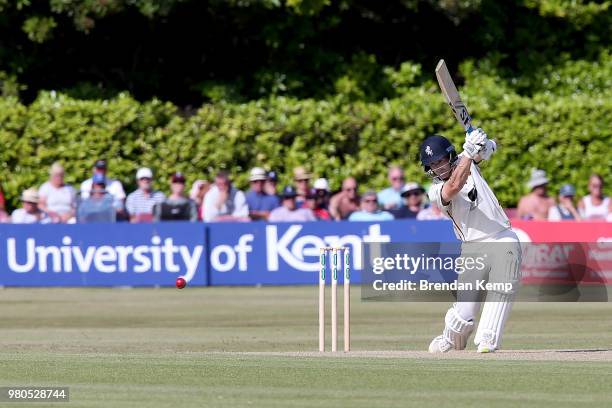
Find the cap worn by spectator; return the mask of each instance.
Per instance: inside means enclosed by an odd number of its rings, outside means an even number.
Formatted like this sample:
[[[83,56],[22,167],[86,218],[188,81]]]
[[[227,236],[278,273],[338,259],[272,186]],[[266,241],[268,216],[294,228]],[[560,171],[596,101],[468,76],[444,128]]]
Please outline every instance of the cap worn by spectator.
[[[46,216],[48,215],[39,209],[39,196],[37,188],[32,187],[23,191],[21,196],[22,208],[18,208],[13,211],[11,215],[11,222],[18,224],[47,223],[51,220]]]
[[[145,178],[153,179],[153,174],[151,170],[152,169],[146,168],[148,167],[139,168],[136,174],[136,179],[139,180]]]
[[[397,219],[416,218],[422,209],[422,196],[425,191],[422,186],[415,182],[408,182],[402,187],[400,195],[404,200],[404,204],[402,207],[390,209],[391,214]]]
[[[31,188],[24,190],[22,194],[21,199],[22,202],[38,204],[39,200],[39,197],[38,192],[36,188]]]
[[[304,168],[304,167],[299,166],[294,169],[294,180],[298,181],[305,180],[309,180],[312,178],[311,174],[307,172]]]
[[[256,181],[264,181],[268,178],[267,177],[266,171],[262,168],[258,167],[254,167],[250,172],[249,181],[253,182]]]
[[[329,184],[327,179],[323,178],[319,178],[317,179],[316,179],[313,185],[314,189],[317,190],[323,190],[327,192],[329,192]]]
[[[544,220],[548,219],[549,209],[555,205],[555,200],[547,195],[547,186],[549,181],[544,170],[538,169],[533,169],[529,180],[526,184],[530,191],[527,195],[523,196],[519,201],[517,208],[517,214],[519,218],[523,219]]]
[[[533,169],[535,170],[532,170],[530,179],[527,183],[528,189],[532,190],[537,187],[545,185],[549,183],[549,181],[544,170],[537,169]]]
[[[401,191],[401,195],[402,197],[406,197],[415,192],[422,194],[426,191],[425,190],[422,186],[417,183],[413,182],[409,182],[404,185]]]
[[[281,197],[284,199],[294,198],[297,196],[297,192],[293,186],[287,186],[282,189]]]
[[[574,186],[570,184],[565,184],[561,187],[559,195],[565,197],[575,197],[576,193],[576,190]]]
[[[269,171],[267,174],[267,180],[274,182],[278,182],[278,176],[276,172],[274,171]]]
[[[171,177],[171,182],[174,183],[178,183],[185,184],[186,180],[184,176],[181,172],[174,172]]]
[[[103,159],[100,159],[95,162],[94,167],[97,169],[107,169],[107,161]]]
[[[565,184],[560,188],[559,195],[559,200],[558,204],[549,208],[548,213],[548,221],[559,221],[580,220],[581,217],[574,205],[573,201],[576,194],[576,190],[574,186],[570,184]]]
[[[272,222],[298,222],[315,221],[316,217],[310,208],[300,208],[296,206],[296,201],[295,199],[298,195],[296,190],[293,186],[289,185],[283,188],[281,195],[283,201],[281,206],[275,209],[270,212],[269,221]]]

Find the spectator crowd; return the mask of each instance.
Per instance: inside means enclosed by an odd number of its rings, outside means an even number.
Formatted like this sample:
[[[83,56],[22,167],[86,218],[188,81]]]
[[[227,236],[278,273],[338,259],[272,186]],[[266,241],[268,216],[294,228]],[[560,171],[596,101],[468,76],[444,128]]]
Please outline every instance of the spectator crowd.
[[[64,168],[57,162],[50,167],[48,180],[38,188],[31,187],[21,193],[21,207],[7,215],[4,195],[0,186],[0,222],[24,223],[125,222],[137,223],[178,220],[197,222],[247,221],[294,222],[346,220],[351,221],[387,221],[397,219],[433,220],[446,218],[439,208],[427,199],[426,189],[416,182],[406,181],[403,169],[394,165],[388,171],[388,187],[380,191],[367,190],[360,194],[357,180],[351,176],[343,180],[339,191],[332,193],[327,178],[315,178],[302,166],[293,170],[293,184],[279,187],[277,173],[258,167],[251,169],[249,175],[249,190],[244,192],[234,186],[229,173],[219,171],[212,182],[201,179],[194,180],[188,191],[186,177],[180,172],[173,173],[168,181],[170,194],[166,195],[154,187],[154,172],[148,167],[139,168],[135,175],[137,189],[126,195],[122,182],[107,175],[107,160],[100,159],[93,164],[91,177],[81,183],[78,190],[64,181]],[[533,170],[527,185],[529,193],[520,199],[517,209],[506,210],[511,218],[558,221],[601,220],[612,221],[612,201],[603,194],[604,181],[601,175],[593,174],[588,181],[589,194],[577,200],[575,187],[570,184],[563,185],[556,198],[548,194],[548,179],[544,170]]]

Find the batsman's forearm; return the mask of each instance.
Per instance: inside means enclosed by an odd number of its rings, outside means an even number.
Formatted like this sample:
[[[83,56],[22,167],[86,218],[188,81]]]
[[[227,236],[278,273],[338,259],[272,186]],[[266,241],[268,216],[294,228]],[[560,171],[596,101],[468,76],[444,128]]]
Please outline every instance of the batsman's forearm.
[[[442,189],[442,199],[446,202],[450,202],[455,195],[462,189],[465,184],[470,173],[470,169],[472,161],[473,160],[466,155],[460,156],[459,164],[455,168],[452,173],[450,178],[446,181]]]

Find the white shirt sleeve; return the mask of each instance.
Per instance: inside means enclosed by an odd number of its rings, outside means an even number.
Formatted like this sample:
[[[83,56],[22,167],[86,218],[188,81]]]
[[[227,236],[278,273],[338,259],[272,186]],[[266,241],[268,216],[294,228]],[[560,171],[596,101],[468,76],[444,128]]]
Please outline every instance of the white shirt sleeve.
[[[19,208],[13,211],[11,215],[11,222],[17,224],[24,223],[25,216],[24,218],[25,211],[23,209]]]
[[[122,200],[126,198],[126,195],[122,184],[119,180],[113,179],[109,184],[108,189],[111,194],[118,200]]]
[[[92,180],[91,178],[86,180],[81,183],[80,188],[81,198],[84,199],[88,198],[90,194],[90,192],[92,188]]]
[[[577,209],[581,218],[586,219],[586,210],[587,204],[584,196],[580,201],[581,201],[584,207],[585,208],[582,208],[578,207]]]
[[[217,216],[219,212],[215,204],[216,204],[217,194],[218,189],[214,186],[205,194],[204,201],[204,212],[203,221],[208,222],[214,220]]]
[[[235,195],[234,200],[234,211],[232,216],[237,217],[248,217],[249,213],[248,204],[247,204],[245,195],[242,191],[238,190]]]
[[[554,207],[550,207],[548,213],[548,221],[559,221],[561,220],[561,216],[556,206],[552,206]]]
[[[444,184],[445,183],[435,183],[437,184],[433,184],[429,190],[429,194],[428,194],[430,202],[434,203],[440,208],[447,207],[442,204],[441,192]]]
[[[316,217],[311,209],[308,208],[307,211],[307,221],[317,221]]]
[[[38,191],[39,195],[39,197],[44,198],[42,197],[47,198],[49,194],[50,184],[49,182],[46,182],[42,184]]]
[[[268,219],[268,222],[278,222],[279,220],[279,209],[284,208],[282,207],[278,207],[270,212]]]
[[[128,195],[125,206],[128,213],[133,215],[135,212],[134,202],[133,193],[129,195]]]
[[[69,189],[71,198],[70,197],[71,202],[70,206],[71,204],[72,209],[75,209],[76,207],[76,203],[77,193],[74,187],[70,185],[66,185]]]

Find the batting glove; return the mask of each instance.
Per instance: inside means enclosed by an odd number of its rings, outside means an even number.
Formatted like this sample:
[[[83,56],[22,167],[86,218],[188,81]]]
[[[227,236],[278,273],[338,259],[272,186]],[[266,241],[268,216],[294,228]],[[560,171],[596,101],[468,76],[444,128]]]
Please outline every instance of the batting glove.
[[[487,135],[481,128],[477,128],[468,133],[466,133],[465,141],[474,145],[478,145],[483,146],[485,145],[487,139]]]
[[[487,140],[484,147],[480,152],[480,156],[482,160],[489,160],[493,153],[496,151],[497,147],[496,142],[492,140]]]
[[[480,128],[479,128],[466,133],[465,142],[463,145],[463,150],[470,158],[474,159],[479,152],[483,149],[485,145],[487,140],[487,136],[485,132]]]
[[[466,141],[463,145],[463,151],[469,158],[474,159],[482,149],[482,146],[473,144]]]

